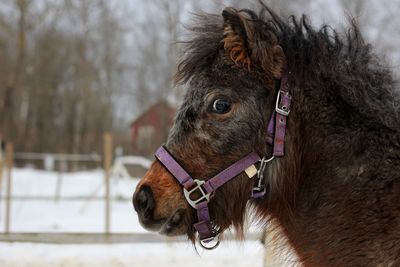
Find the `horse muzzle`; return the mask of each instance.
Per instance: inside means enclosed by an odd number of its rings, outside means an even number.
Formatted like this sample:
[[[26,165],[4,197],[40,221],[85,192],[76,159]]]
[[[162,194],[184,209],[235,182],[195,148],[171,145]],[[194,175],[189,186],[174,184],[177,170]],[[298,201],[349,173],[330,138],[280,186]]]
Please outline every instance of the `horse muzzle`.
[[[171,216],[164,218],[156,218],[155,213],[155,209],[156,203],[150,186],[144,185],[141,186],[139,185],[134,194],[132,200],[133,205],[136,212],[137,212],[140,224],[147,230],[155,232],[159,232],[161,234],[169,236],[181,235],[187,232],[181,227],[185,217],[186,212],[184,208],[179,208],[173,212]]]

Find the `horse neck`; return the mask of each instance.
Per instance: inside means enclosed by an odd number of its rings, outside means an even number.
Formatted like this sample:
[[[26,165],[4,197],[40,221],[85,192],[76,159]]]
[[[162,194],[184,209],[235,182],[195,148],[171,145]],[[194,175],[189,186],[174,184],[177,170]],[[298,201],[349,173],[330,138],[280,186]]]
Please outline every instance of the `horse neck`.
[[[341,251],[350,251],[368,249],[357,243],[357,236],[365,236],[364,229],[357,229],[351,226],[352,221],[363,218],[372,235],[368,238],[378,240],[385,237],[378,235],[372,237],[377,218],[368,218],[368,210],[379,208],[370,203],[367,208],[365,201],[374,197],[376,188],[386,188],[393,177],[398,177],[396,186],[391,189],[393,194],[386,193],[379,197],[379,201],[389,206],[394,202],[390,199],[400,194],[400,158],[400,135],[384,125],[377,124],[377,130],[371,130],[369,125],[364,124],[361,115],[356,112],[352,114],[339,110],[335,103],[329,103],[327,93],[309,86],[306,92],[298,88],[293,88],[294,101],[288,128],[285,156],[272,162],[268,171],[270,190],[269,196],[259,207],[264,214],[276,220],[289,242],[303,262],[308,262],[308,266],[326,266],[326,258],[338,256],[338,262],[351,262],[351,254],[346,258],[340,255]],[[392,161],[397,157],[397,163],[375,163],[376,159],[382,157],[382,153],[387,153],[390,148]],[[387,174],[386,181],[370,181],[375,174],[382,176]],[[352,214],[354,210],[359,211],[359,217],[354,218]],[[331,246],[329,242],[344,242],[337,246]],[[349,241],[340,241],[345,236]],[[314,255],[320,258],[308,259]],[[396,221],[400,223],[399,213]],[[371,203],[377,203],[374,199]]]

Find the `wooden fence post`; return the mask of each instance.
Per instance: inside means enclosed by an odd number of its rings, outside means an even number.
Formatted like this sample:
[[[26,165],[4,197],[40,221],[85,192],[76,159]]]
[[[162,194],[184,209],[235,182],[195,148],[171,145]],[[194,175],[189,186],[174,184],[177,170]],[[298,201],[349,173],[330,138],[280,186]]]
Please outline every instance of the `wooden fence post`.
[[[2,153],[4,152],[3,149],[3,142],[1,134],[0,137],[0,195],[2,191],[2,184],[3,172],[4,168],[5,158],[4,159],[5,155]],[[0,217],[1,219],[1,215]]]
[[[6,148],[6,159],[7,173],[6,177],[7,179],[6,198],[6,202],[5,227],[5,232],[6,234],[10,233],[11,217],[11,205],[12,195],[11,197],[12,191],[12,173],[14,153],[13,144],[11,143],[7,143]]]
[[[104,136],[104,144],[103,151],[104,155],[103,160],[105,176],[105,181],[104,179],[105,185],[105,233],[108,234],[110,233],[110,221],[111,217],[110,202],[110,179],[112,163],[113,149],[113,144],[112,135],[109,133],[105,133]]]
[[[60,199],[62,186],[63,180],[63,175],[67,170],[67,164],[65,160],[66,159],[60,159],[58,171],[57,181],[56,184],[55,197],[55,201],[57,201],[57,203]]]

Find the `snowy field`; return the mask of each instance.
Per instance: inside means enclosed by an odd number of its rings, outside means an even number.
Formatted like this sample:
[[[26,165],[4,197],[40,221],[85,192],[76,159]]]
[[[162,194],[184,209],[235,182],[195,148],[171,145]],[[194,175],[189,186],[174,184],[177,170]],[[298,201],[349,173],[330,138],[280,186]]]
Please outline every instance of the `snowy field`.
[[[253,267],[262,266],[263,258],[263,248],[259,241],[234,242],[224,241],[216,251],[205,251],[199,248],[197,253],[189,243],[144,243],[101,245],[58,245],[19,243],[0,243],[0,267],[73,266],[108,266],[112,267],[125,266],[228,266],[249,266]],[[43,201],[33,200],[26,201],[14,200],[12,204],[11,232],[104,232],[104,202],[100,200],[70,201],[61,200],[65,197],[91,196],[99,198],[104,195],[103,178],[103,173],[100,169],[95,171],[62,174],[61,181],[60,200]],[[120,179],[111,179],[111,194],[116,199],[112,203],[112,211],[111,232],[116,233],[141,233],[146,232],[139,224],[130,200],[132,193],[136,186],[138,180]],[[57,180],[61,178],[57,173],[27,169],[13,169],[13,196],[42,196],[52,197],[56,195],[56,188]],[[0,230],[4,230],[4,200],[1,204]]]
[[[229,266],[252,267],[261,267],[263,260],[263,250],[260,243],[256,241],[248,241],[243,243],[231,242],[224,242],[216,250],[210,251],[201,251],[197,254],[191,245],[184,243],[176,243],[168,244],[164,243],[148,244],[143,244],[137,243],[133,244],[113,245],[54,245],[32,244],[8,244],[0,243],[0,266],[5,267],[115,267],[179,267],[183,266],[198,267],[214,267]]]
[[[31,200],[27,201],[13,200],[12,205],[12,218],[11,231],[18,232],[104,232],[104,201],[98,199],[70,201],[63,201],[62,197],[77,197],[81,196],[86,197],[99,198],[104,195],[104,179],[102,170],[95,171],[70,173],[61,175],[62,182],[60,193],[61,201],[41,201]],[[130,200],[138,180],[120,179],[113,179],[111,182],[111,193],[113,197],[128,199],[124,201],[113,201],[111,205],[112,214],[111,227],[111,232],[145,232],[138,222],[137,217],[134,211]],[[56,185],[59,175],[54,172],[49,172],[30,169],[14,169],[13,174],[13,182],[12,186],[13,196],[42,196],[54,197],[56,193]],[[0,229],[3,229],[4,220],[0,221]]]

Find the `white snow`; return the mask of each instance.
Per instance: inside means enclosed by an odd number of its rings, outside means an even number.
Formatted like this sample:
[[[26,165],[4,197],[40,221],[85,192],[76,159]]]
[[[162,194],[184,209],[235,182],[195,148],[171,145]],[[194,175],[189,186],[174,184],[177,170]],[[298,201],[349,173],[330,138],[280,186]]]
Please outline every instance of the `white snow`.
[[[17,243],[0,243],[0,266],[4,267],[91,266],[149,266],[249,266],[253,267],[262,266],[263,258],[263,249],[261,243],[257,241],[236,242],[232,241],[223,241],[218,249],[211,251],[204,251],[198,247],[198,255],[190,243],[145,243],[102,245],[60,245]],[[12,200],[11,232],[104,232],[104,202],[100,200],[76,201],[64,201],[62,197],[91,196],[102,197],[104,193],[103,178],[103,170],[90,171],[62,174],[61,200],[40,201],[34,200],[24,201]],[[118,200],[112,201],[112,213],[111,230],[115,233],[140,233],[147,232],[139,224],[130,200],[139,179],[111,179],[111,195]],[[13,196],[55,196],[57,180],[60,177],[58,173],[31,169],[13,169]],[[4,230],[4,200],[0,206],[0,231]],[[1,196],[5,195],[3,186]]]
[[[126,267],[178,267],[182,266],[199,267],[242,266],[240,267],[261,267],[263,260],[263,249],[260,243],[255,241],[249,241],[244,243],[230,242],[224,242],[216,250],[210,251],[199,250],[198,255],[191,245],[184,243],[131,244],[115,245],[53,245],[31,244],[8,244],[0,243],[0,266],[5,267],[63,267],[67,266],[76,267]]]
[[[104,194],[104,175],[102,170],[62,174],[61,201],[15,200],[12,201],[11,225],[11,230],[15,232],[104,232],[104,201],[100,200],[68,201],[62,200],[62,197],[74,197],[83,196],[102,197]],[[121,201],[112,201],[111,206],[111,217],[112,215],[111,228],[112,232],[145,232],[138,222],[136,214],[133,209],[130,199],[139,179],[113,179],[111,182],[111,193],[113,197],[124,198],[127,200]],[[13,196],[47,196],[51,197],[55,196],[57,179],[60,175],[55,172],[51,172],[28,169],[14,169],[12,187]],[[3,229],[4,220],[0,219],[0,229]],[[0,207],[4,211],[4,201]],[[2,196],[5,195],[3,186]]]
[[[139,165],[145,168],[150,168],[152,162],[148,159],[140,156],[125,156],[121,157],[115,158],[117,159],[115,160],[123,164],[130,165]]]

